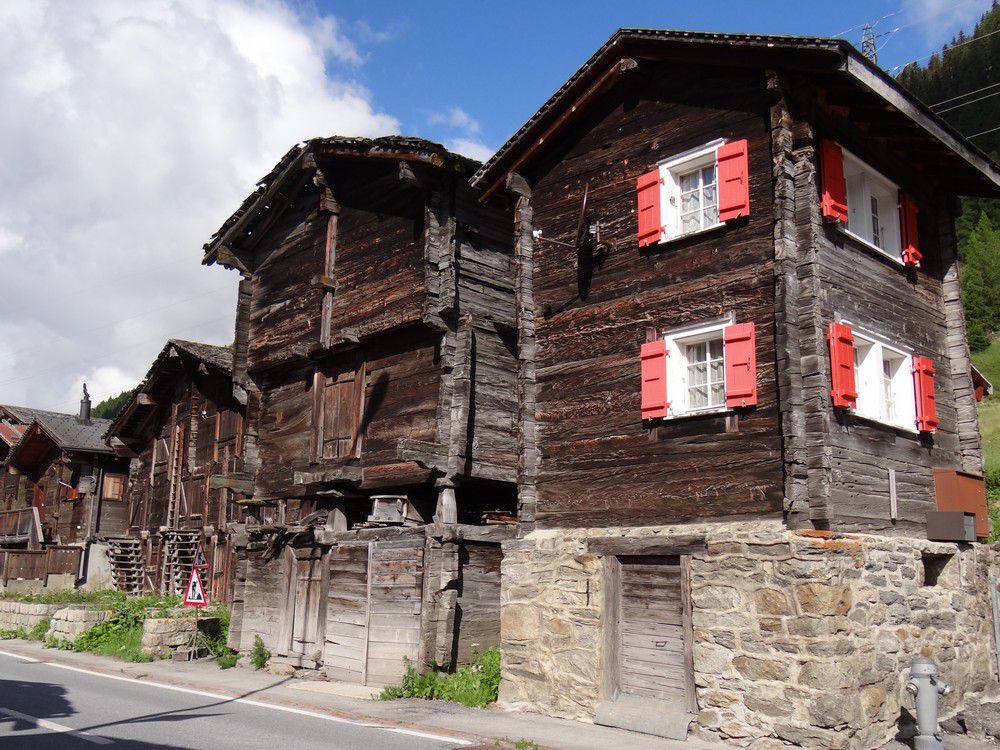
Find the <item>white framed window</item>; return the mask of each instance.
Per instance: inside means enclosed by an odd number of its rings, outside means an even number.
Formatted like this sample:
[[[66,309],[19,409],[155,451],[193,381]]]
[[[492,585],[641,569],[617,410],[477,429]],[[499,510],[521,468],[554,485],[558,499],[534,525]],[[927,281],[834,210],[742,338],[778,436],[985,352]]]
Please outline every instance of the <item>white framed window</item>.
[[[717,157],[718,148],[726,142],[722,138],[667,159],[659,164],[663,187],[660,193],[662,223],[665,231],[663,239],[668,240],[713,229],[723,225],[719,220],[719,201]]]
[[[855,413],[859,416],[910,431],[915,432],[916,408],[912,369],[912,354],[871,334],[854,329],[855,378],[858,395]]]
[[[851,154],[844,150],[844,174],[847,194],[848,216],[846,232],[883,254],[901,263],[901,238],[899,212],[899,187]]]
[[[665,331],[664,336],[668,350],[667,392],[670,403],[667,418],[714,412],[723,412],[727,410],[726,399],[724,336],[725,328],[732,323],[732,316],[702,324]]]

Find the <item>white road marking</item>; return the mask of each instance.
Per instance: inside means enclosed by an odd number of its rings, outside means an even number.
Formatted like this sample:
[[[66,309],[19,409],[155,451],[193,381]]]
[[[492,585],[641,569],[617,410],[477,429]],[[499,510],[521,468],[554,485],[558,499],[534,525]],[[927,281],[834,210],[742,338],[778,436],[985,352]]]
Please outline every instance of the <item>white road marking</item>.
[[[103,745],[112,744],[112,739],[90,734],[85,731],[79,730],[44,719],[32,716],[10,709],[0,707],[0,716],[5,716],[14,719],[31,723],[40,728],[56,733],[64,733],[95,744]]]
[[[154,687],[209,698],[302,715],[333,722],[347,724],[367,728],[379,729],[405,735],[464,746],[474,744],[470,740],[372,722],[367,722],[245,698],[241,698],[149,680],[102,673],[55,662],[38,660],[15,653],[0,650],[0,654],[52,667],[98,677]]]
[[[20,659],[25,662],[30,663],[41,663],[41,660],[36,659],[23,655],[11,652],[0,650],[0,655],[3,655],[11,657]]]

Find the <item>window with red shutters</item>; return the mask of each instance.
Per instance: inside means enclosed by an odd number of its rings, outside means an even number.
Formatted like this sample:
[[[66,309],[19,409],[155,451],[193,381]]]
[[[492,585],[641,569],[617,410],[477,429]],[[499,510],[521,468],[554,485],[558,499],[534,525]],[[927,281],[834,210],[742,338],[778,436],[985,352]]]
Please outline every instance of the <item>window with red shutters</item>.
[[[935,433],[939,423],[936,413],[936,405],[934,379],[935,369],[931,359],[923,356],[913,356],[913,365],[914,388],[916,404],[916,425],[919,432]]]
[[[662,182],[659,167],[640,176],[637,181],[637,201],[638,231],[637,235],[639,248],[659,242],[662,228],[660,212],[661,203],[660,192]]]
[[[831,394],[834,406],[840,408],[855,408],[858,397],[855,379],[854,344],[853,334],[850,327],[840,323],[830,322],[827,335],[830,355],[832,385]]]
[[[736,408],[757,405],[756,363],[755,346],[755,325],[751,323],[741,323],[728,326],[724,329],[725,382],[726,402],[727,408]]]
[[[750,202],[749,198],[747,141],[744,139],[719,146],[717,153],[717,180],[719,193],[718,200],[719,221],[724,222],[748,216],[750,212]]]
[[[918,232],[918,209],[914,199],[900,190],[899,197],[899,208],[900,226],[902,237],[902,258],[904,263],[909,266],[919,266],[922,255],[919,249]]]
[[[823,139],[820,144],[820,173],[822,194],[821,203],[821,213],[824,218],[840,221],[846,224],[848,220],[847,188],[844,173],[844,162],[842,148],[833,141]]]
[[[667,350],[666,341],[660,340],[644,343],[641,348],[641,409],[642,419],[652,419],[666,417],[668,406],[667,395]]]

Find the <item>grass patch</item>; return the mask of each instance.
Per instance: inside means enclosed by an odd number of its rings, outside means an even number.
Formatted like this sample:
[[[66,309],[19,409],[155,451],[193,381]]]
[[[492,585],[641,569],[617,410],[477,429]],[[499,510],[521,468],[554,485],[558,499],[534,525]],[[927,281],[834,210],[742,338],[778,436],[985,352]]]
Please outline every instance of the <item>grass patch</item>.
[[[75,590],[37,593],[5,593],[2,598],[8,600],[28,603],[51,604],[111,604],[127,597],[124,593],[110,589],[102,589],[93,591],[79,591]]]
[[[500,650],[495,648],[487,651],[472,664],[459,668],[454,674],[434,670],[419,674],[410,662],[406,660],[407,671],[399,685],[385,687],[379,697],[382,701],[404,698],[417,698],[431,700],[447,700],[473,707],[483,707],[497,700],[500,678]]]
[[[20,628],[0,630],[0,640],[20,639],[27,640],[28,636],[28,631],[22,627],[18,627]]]
[[[74,641],[50,642],[53,647],[108,656],[132,662],[147,662],[151,660],[141,649],[142,633],[142,623],[149,611],[163,610],[178,606],[181,598],[176,596],[162,597],[151,595],[129,597],[121,592],[107,592],[106,596],[91,603],[99,604],[114,610],[113,616],[85,631]]]
[[[238,654],[232,653],[228,653],[218,657],[216,661],[220,669],[229,669],[235,667],[238,661]]]
[[[992,529],[991,541],[1000,541],[1000,393],[986,398],[977,406],[981,433],[987,496]],[[1000,389],[1000,340],[994,340],[986,350],[973,354],[972,359],[977,368],[993,383],[996,388]]]

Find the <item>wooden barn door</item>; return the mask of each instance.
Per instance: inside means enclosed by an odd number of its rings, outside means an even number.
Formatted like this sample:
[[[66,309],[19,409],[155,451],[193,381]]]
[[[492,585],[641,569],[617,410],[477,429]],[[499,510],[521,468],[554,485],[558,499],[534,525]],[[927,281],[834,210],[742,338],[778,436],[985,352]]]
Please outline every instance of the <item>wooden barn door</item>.
[[[319,547],[290,548],[287,553],[288,575],[287,598],[282,625],[282,632],[279,642],[283,647],[285,656],[307,660],[320,661],[323,644],[323,635],[326,619],[325,600],[324,596],[327,582],[326,561]]]
[[[397,682],[405,672],[405,657],[415,664],[419,659],[424,543],[424,535],[414,535],[413,539],[341,544],[333,549],[330,560],[330,579],[324,663],[329,678],[379,686]]]
[[[689,722],[697,712],[693,674],[691,612],[689,585],[689,556],[628,556],[605,557],[606,577],[605,607],[607,611],[604,639],[603,703],[599,711],[598,722],[683,739]]]

